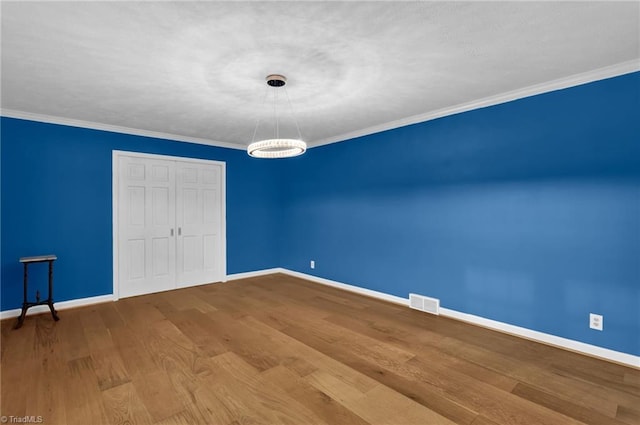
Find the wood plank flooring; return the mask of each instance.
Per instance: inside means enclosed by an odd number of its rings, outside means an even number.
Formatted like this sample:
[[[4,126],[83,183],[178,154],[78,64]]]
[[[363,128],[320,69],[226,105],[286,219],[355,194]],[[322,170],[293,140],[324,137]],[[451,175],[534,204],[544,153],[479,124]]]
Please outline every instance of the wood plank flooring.
[[[22,329],[12,330],[14,319],[1,322],[1,388],[0,415],[17,417],[41,416],[45,424],[355,424],[464,424],[468,425],[603,424],[640,424],[640,371],[444,318],[276,273],[268,276],[148,295],[60,312],[61,320],[55,324],[49,315],[28,316]]]

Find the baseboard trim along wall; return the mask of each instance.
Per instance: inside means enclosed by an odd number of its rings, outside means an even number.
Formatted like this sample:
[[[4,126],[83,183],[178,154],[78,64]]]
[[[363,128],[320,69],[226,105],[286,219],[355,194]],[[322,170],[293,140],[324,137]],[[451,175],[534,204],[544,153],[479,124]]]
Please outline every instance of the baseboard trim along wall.
[[[239,273],[231,274],[226,276],[226,281],[229,281],[257,277],[266,275],[278,273],[285,273],[285,269],[279,268],[270,268],[272,269],[267,269],[255,271]]]
[[[58,302],[54,302],[54,306],[57,311],[107,302],[115,301],[117,300],[112,293],[98,296],[77,299]],[[243,279],[260,276],[278,273],[284,273],[284,269],[277,268],[249,272],[232,274],[226,276],[225,282],[227,281]],[[18,317],[21,313],[21,308],[16,309],[0,311],[0,320]],[[27,312],[27,316],[49,312],[49,308],[46,304],[29,308]]]
[[[509,324],[485,318],[448,309],[442,308],[440,310],[441,315],[487,328],[553,346],[619,363],[636,368],[640,368],[640,356],[636,356],[565,338]]]
[[[106,294],[108,295],[103,295],[85,298],[71,300],[58,302],[53,301],[56,311],[102,303],[107,302],[114,301],[114,298],[112,294]],[[18,317],[21,313],[21,308],[18,309],[8,310],[0,312],[0,320]],[[38,314],[50,311],[48,305],[40,305],[29,308],[27,312],[27,316],[34,314]]]
[[[409,306],[409,300],[403,298],[388,294],[351,285],[302,273],[293,271],[286,269],[281,269],[280,272],[286,274],[325,285],[353,292],[371,297],[380,299],[405,306]]]
[[[440,315],[527,339],[614,362],[640,369],[640,357],[549,334],[469,314],[445,308],[440,306]],[[374,298],[409,307],[409,299],[340,282],[282,268],[271,268],[262,270],[231,274],[226,276],[226,281],[238,280],[280,273]],[[115,301],[112,294],[103,295],[54,303],[56,310],[62,310],[106,302]],[[18,317],[22,309],[14,309],[0,312],[0,320]],[[50,311],[47,305],[33,307],[29,309],[27,315],[43,313]]]
[[[618,363],[640,369],[640,356],[633,355],[612,350],[549,334],[544,333],[497,321],[441,307],[440,306],[440,315],[516,336],[553,346]],[[321,284],[338,288],[402,305],[409,306],[409,299],[363,288],[286,269],[270,269],[278,272]]]

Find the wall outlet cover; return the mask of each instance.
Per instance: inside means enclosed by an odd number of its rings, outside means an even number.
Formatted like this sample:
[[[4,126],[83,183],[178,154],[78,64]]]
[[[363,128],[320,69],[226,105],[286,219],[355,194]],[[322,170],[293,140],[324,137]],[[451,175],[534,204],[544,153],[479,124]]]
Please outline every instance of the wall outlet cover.
[[[591,329],[599,330],[602,331],[603,329],[603,316],[598,314],[590,313],[590,322],[589,324]]]

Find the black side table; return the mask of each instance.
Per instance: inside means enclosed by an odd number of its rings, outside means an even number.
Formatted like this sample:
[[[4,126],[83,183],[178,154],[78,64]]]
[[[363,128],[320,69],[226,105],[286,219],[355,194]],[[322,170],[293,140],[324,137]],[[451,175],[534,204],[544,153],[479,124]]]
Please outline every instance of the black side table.
[[[24,301],[23,302],[21,314],[13,329],[17,329],[21,327],[25,319],[28,308],[39,305],[48,305],[54,320],[58,322],[59,318],[53,304],[52,286],[53,282],[53,262],[57,259],[57,255],[41,255],[43,256],[24,257],[20,258],[20,262],[24,264],[23,297]],[[43,262],[49,262],[48,297],[46,300],[39,301],[39,292],[36,297],[36,302],[29,302],[27,296],[28,274],[28,266],[32,263],[40,263]]]

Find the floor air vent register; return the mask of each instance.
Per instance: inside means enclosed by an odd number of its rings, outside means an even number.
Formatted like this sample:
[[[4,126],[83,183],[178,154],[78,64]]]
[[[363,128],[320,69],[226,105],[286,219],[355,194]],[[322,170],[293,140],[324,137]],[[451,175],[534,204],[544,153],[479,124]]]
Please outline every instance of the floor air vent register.
[[[409,304],[410,308],[418,310],[437,315],[439,315],[440,300],[438,299],[427,297],[421,295],[415,294],[409,294]]]

